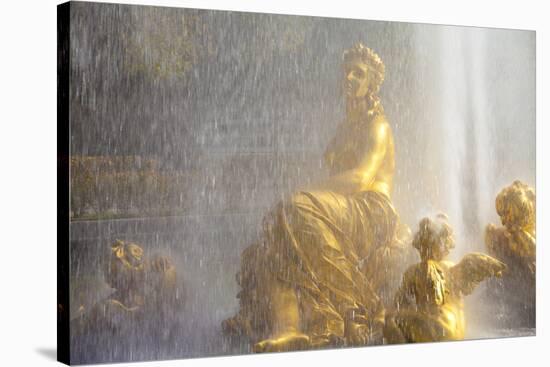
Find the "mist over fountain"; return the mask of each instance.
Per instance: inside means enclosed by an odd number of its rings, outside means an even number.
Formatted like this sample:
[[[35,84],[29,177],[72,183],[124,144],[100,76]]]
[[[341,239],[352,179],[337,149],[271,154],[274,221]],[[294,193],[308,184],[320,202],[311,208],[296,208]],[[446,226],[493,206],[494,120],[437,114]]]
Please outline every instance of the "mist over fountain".
[[[416,136],[419,140],[402,138],[402,145],[414,145],[414,155],[406,147],[406,156],[400,155],[406,183],[416,192],[414,204],[405,203],[407,194],[399,190],[396,201],[407,218],[419,218],[424,214],[442,211],[449,215],[457,236],[457,256],[464,252],[483,249],[483,231],[486,223],[499,221],[494,208],[494,197],[502,187],[516,179],[524,180],[534,187],[535,181],[535,148],[533,143],[535,134],[534,81],[534,35],[520,32],[463,27],[418,25],[414,27],[415,61],[415,87],[413,93],[418,95],[415,100],[418,104],[408,122],[420,131]],[[525,69],[524,64],[533,67]],[[422,173],[414,175],[413,170]]]
[[[424,132],[423,143],[428,149],[417,149],[423,155],[418,157],[421,175],[409,175],[408,181],[416,181],[415,189],[424,192],[424,202],[415,201],[414,208],[408,206],[403,213],[413,213],[417,218],[440,211],[448,214],[455,231],[457,249],[452,257],[456,259],[470,251],[485,251],[484,237],[485,226],[489,223],[501,224],[495,209],[495,195],[505,186],[518,178],[535,188],[535,83],[534,34],[520,32],[446,26],[416,26],[414,34],[417,53],[418,88],[422,96],[422,111],[413,122]],[[494,317],[502,308],[501,301],[486,298],[484,285],[466,304],[468,313],[476,316],[467,331],[470,337],[498,336],[504,331],[497,331],[510,316],[504,314]],[[481,325],[493,330],[488,332]]]
[[[251,352],[247,341],[226,339],[221,334],[220,323],[238,310],[236,275],[242,250],[258,239],[264,214],[283,197],[328,175],[322,164],[324,150],[345,113],[342,88],[342,52],[359,41],[375,50],[386,64],[386,79],[379,93],[395,136],[396,172],[392,199],[403,222],[414,231],[422,217],[440,212],[447,213],[455,232],[457,247],[453,257],[484,249],[483,234],[487,223],[500,223],[493,204],[499,190],[518,178],[535,187],[535,37],[533,32],[369,21],[189,10],[179,13],[167,8],[91,4],[87,8],[76,2],[72,19],[71,156],[82,157],[83,180],[105,202],[82,195],[76,199],[71,226],[71,274],[75,287],[71,314],[78,317],[80,302],[87,308],[110,294],[102,275],[105,252],[115,239],[131,240],[143,244],[147,253],[161,253],[173,259],[182,288],[183,311],[172,317],[180,332],[170,350],[150,340],[150,348],[112,351],[94,350],[95,336],[73,340],[73,351],[76,362],[114,361],[190,357]],[[466,304],[483,307],[482,288]],[[467,329],[467,337],[499,335]],[[138,334],[129,345],[144,345]],[[79,296],[80,287],[90,292],[86,297]],[[183,64],[174,55],[186,58]],[[403,274],[392,274],[398,281]]]

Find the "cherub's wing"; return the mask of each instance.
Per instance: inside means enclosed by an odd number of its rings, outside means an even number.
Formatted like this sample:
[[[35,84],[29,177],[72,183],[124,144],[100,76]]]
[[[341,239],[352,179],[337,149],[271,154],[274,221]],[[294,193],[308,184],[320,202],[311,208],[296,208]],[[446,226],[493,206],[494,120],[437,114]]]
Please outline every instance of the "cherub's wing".
[[[458,291],[464,295],[470,295],[482,281],[492,276],[500,277],[506,268],[506,265],[500,261],[490,256],[480,253],[469,253],[459,263],[450,269],[451,278],[454,292]]]

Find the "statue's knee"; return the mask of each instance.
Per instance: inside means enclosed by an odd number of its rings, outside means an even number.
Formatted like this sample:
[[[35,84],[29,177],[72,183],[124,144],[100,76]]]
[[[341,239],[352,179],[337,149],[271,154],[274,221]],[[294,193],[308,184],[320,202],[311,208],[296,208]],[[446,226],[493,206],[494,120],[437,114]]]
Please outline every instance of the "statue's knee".
[[[304,209],[311,205],[311,202],[306,194],[299,192],[300,193],[295,193],[287,199],[284,203],[284,209],[287,219],[298,217],[296,218],[301,218],[304,214]]]
[[[300,207],[302,206],[311,204],[311,201],[310,196],[303,192],[298,192],[293,194],[290,198],[289,203],[288,201],[289,206],[294,207]]]
[[[295,193],[280,202],[276,212],[280,214],[273,218],[277,222],[284,218],[284,220],[286,223],[291,225],[296,223],[300,223],[305,215],[308,215],[304,211],[305,205],[307,202],[307,196],[302,193]]]

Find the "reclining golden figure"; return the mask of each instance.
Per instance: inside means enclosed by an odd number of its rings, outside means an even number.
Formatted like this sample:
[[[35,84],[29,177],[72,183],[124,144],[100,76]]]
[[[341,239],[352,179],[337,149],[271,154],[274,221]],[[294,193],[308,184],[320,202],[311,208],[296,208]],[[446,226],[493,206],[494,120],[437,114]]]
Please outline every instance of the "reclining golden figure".
[[[444,215],[440,215],[434,220],[425,217],[419,224],[419,229],[414,238],[413,245],[420,253],[421,262],[410,267],[404,274],[402,285],[395,298],[394,312],[387,315],[384,335],[387,343],[424,342],[459,340],[464,339],[465,329],[465,322],[463,297],[472,293],[480,282],[492,276],[501,276],[506,267],[503,263],[487,255],[476,253],[467,254],[457,265],[445,259],[454,245],[453,232]]]
[[[399,253],[401,244],[396,237],[398,230],[398,216],[390,200],[395,166],[393,134],[377,94],[384,77],[385,68],[379,56],[367,47],[360,44],[344,53],[344,64],[346,99],[346,117],[340,125],[325,154],[325,160],[329,170],[329,178],[314,187],[296,193],[288,200],[282,201],[264,220],[264,231],[260,242],[247,248],[242,255],[241,269],[237,279],[242,289],[238,296],[240,300],[240,310],[236,316],[223,322],[224,332],[245,335],[250,338],[256,352],[281,351],[320,347],[328,345],[362,345],[381,342],[384,319],[384,307],[375,290],[378,284],[370,284],[371,264],[382,264],[378,257]]]

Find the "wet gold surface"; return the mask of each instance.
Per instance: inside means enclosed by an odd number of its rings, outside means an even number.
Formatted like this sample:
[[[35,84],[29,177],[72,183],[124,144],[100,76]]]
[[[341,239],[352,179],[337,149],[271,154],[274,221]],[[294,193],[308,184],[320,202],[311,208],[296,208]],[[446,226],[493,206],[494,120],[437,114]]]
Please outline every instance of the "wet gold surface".
[[[533,188],[519,181],[515,181],[513,184],[503,189],[496,198],[496,210],[500,217],[503,226],[499,227],[492,224],[488,225],[486,229],[486,245],[489,252],[511,266],[519,268],[532,274],[534,279],[536,268],[536,196]]]
[[[471,293],[485,279],[494,276],[500,277],[507,266],[496,259],[481,253],[469,253],[456,265],[446,259],[454,244],[452,230],[444,217],[439,217],[434,220],[426,218],[421,221],[412,245],[420,252],[421,262],[410,267],[404,274],[402,284],[396,295],[393,312],[387,314],[385,333],[386,343],[427,342],[464,339],[465,321],[463,298]]]
[[[309,189],[295,193],[290,199],[283,201],[266,217],[262,240],[246,249],[242,254],[241,270],[238,274],[240,309],[237,315],[223,322],[224,332],[248,335],[256,352],[284,351],[335,345],[360,345],[381,343],[384,320],[384,306],[376,292],[386,280],[375,275],[382,272],[381,266],[388,267],[392,258],[400,257],[408,230],[399,224],[399,218],[390,200],[395,165],[393,135],[377,94],[384,77],[384,64],[373,51],[360,44],[344,53],[344,71],[347,107],[346,116],[326,150],[325,159],[331,176]]]

